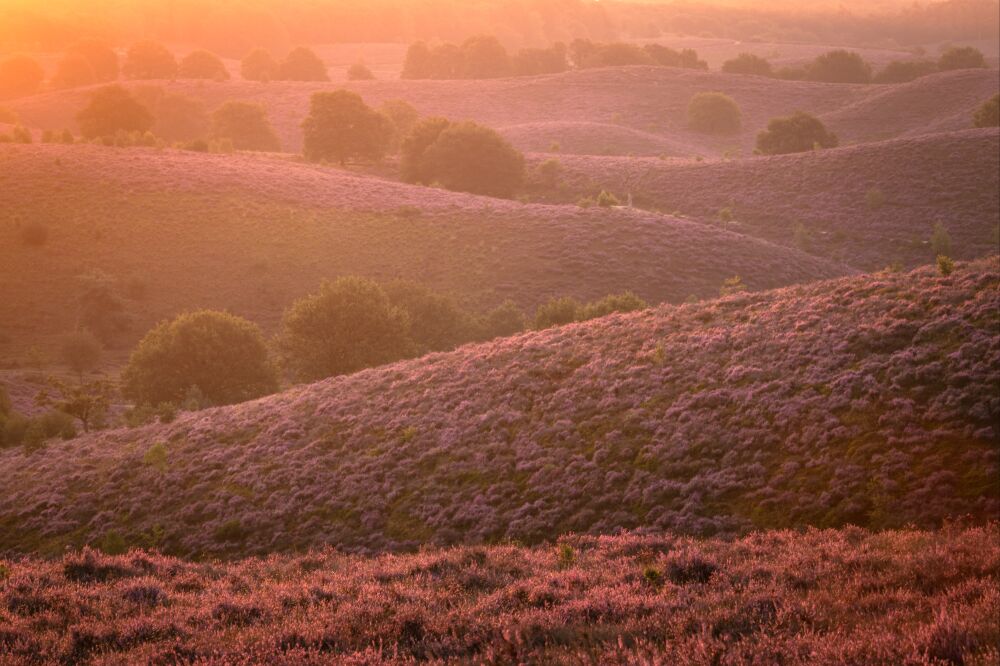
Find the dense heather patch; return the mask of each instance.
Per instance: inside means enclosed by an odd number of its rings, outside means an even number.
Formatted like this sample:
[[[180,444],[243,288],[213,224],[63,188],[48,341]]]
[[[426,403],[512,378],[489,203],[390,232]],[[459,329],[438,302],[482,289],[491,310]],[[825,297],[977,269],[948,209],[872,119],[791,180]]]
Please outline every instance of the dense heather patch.
[[[132,580],[79,581],[65,577],[66,564],[81,558],[6,560],[7,576],[0,584],[0,664],[65,663],[118,664],[331,663],[398,664],[422,660],[482,663],[819,664],[997,664],[1000,635],[1000,530],[992,524],[979,528],[871,533],[859,529],[761,532],[739,540],[695,540],[673,536],[568,537],[558,544],[529,548],[510,545],[431,550],[412,555],[350,556],[327,550],[296,556],[273,556],[230,563],[194,563],[136,551],[117,557],[88,553],[96,565],[110,570],[147,570],[140,587]],[[137,609],[135,598],[163,600]],[[28,608],[20,602],[29,593],[40,602]]]
[[[560,190],[547,195],[567,203],[605,188],[620,195],[632,191],[636,205],[680,213],[695,219],[712,221],[727,228],[827,257],[862,270],[877,270],[898,262],[910,267],[932,262],[935,256],[928,242],[935,224],[942,224],[951,236],[954,258],[972,259],[996,252],[1000,209],[1000,133],[995,129],[971,129],[800,154],[698,163],[642,158],[560,156]],[[720,221],[720,211],[726,209],[731,220]]]
[[[406,549],[422,543],[473,543],[512,539],[534,542],[564,532],[608,533],[636,528],[697,534],[738,533],[754,527],[934,525],[962,513],[986,520],[1000,509],[997,438],[1000,419],[1000,280],[996,259],[959,265],[949,278],[927,268],[909,274],[885,273],[600,319],[425,357],[326,381],[249,403],[184,415],[172,424],[95,434],[30,453],[12,449],[0,454],[5,503],[0,508],[0,541],[9,552],[38,552],[71,543],[153,544],[173,553],[239,555],[333,545],[348,549]],[[166,448],[166,465],[144,465],[144,452],[159,442]]]

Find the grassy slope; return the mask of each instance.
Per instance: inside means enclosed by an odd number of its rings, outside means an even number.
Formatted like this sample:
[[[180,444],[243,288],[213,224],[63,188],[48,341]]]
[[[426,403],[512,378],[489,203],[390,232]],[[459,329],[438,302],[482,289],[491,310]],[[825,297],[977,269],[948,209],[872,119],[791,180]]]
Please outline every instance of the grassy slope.
[[[145,298],[128,306],[136,318],[136,335],[163,317],[197,307],[227,308],[271,328],[292,299],[316,288],[322,279],[352,273],[383,279],[406,277],[455,294],[470,307],[481,309],[511,297],[527,309],[552,296],[571,295],[588,299],[631,288],[653,302],[714,295],[726,278],[738,273],[753,288],[767,288],[844,274],[845,268],[800,252],[695,223],[638,211],[581,210],[575,207],[529,205],[400,184],[262,156],[201,154],[141,149],[38,145],[0,147],[0,207],[6,214],[0,229],[0,279],[11,298],[0,313],[0,323],[15,351],[73,327],[76,318],[74,276],[97,268],[123,281],[137,280],[146,286]],[[51,237],[43,248],[28,248],[18,240],[19,228],[30,221],[48,225]],[[419,217],[399,214],[403,206],[420,208]]]
[[[736,220],[729,228],[791,246],[798,246],[794,228],[801,223],[807,232],[805,249],[869,271],[897,261],[911,267],[934,259],[928,240],[936,223],[943,223],[952,238],[954,257],[970,259],[997,251],[996,229],[1000,221],[1000,132],[995,129],[970,129],[794,155],[699,163],[616,157],[561,156],[561,187],[553,200],[569,201],[607,189],[622,196],[631,190],[637,205],[668,211],[679,211],[696,219],[718,222],[720,209],[730,208]],[[884,205],[872,207],[866,196],[874,187],[884,195]],[[538,155],[536,163],[547,158]]]
[[[513,126],[512,137],[524,137],[524,148],[546,147],[554,141],[583,153],[713,155],[735,150],[750,154],[757,134],[772,117],[802,110],[826,116],[845,141],[903,135],[909,133],[967,128],[975,108],[998,90],[995,70],[942,73],[904,86],[849,85],[786,81],[720,73],[649,67],[628,67],[567,72],[558,75],[479,81],[383,81],[314,83],[272,82],[264,84],[235,80],[225,83],[183,81],[149,83],[204,100],[210,109],[229,99],[251,99],[264,103],[287,151],[298,152],[301,146],[301,126],[312,92],[345,87],[359,92],[370,105],[398,97],[412,103],[421,114],[473,119],[498,128]],[[735,137],[714,138],[687,130],[687,105],[693,94],[705,91],[722,91],[732,96],[742,108],[744,130]],[[27,125],[56,129],[73,125],[75,113],[85,105],[90,90],[77,88],[16,100],[9,105]],[[624,128],[652,134],[646,148],[633,139],[617,147],[614,141]],[[872,117],[889,134],[872,137]]]
[[[996,259],[961,266],[946,279],[926,269],[908,274],[878,274],[608,318],[439,354],[294,389],[256,402],[181,416],[172,424],[95,434],[30,453],[15,449],[0,453],[7,503],[0,508],[0,543],[13,552],[58,551],[65,545],[120,538],[143,544],[154,535],[168,552],[236,556],[334,544],[346,548],[404,548],[422,543],[485,542],[508,538],[535,541],[568,531],[603,533],[638,527],[701,534],[738,532],[753,527],[936,524],[951,515],[995,516],[1000,503],[996,485],[1000,358],[1000,279]],[[158,442],[167,448],[165,465],[144,463],[146,451]]]
[[[995,663],[1000,607],[1000,533],[993,525],[977,529],[951,529],[936,533],[905,531],[871,534],[858,530],[761,533],[736,541],[630,536],[564,539],[561,552],[551,545],[529,548],[512,545],[434,550],[403,556],[356,557],[327,551],[298,556],[200,564],[137,552],[117,557],[72,553],[55,560],[5,561],[10,576],[0,586],[0,664],[44,663],[244,663],[299,664],[409,664],[415,659],[463,663],[740,664],[780,663],[789,665]]]

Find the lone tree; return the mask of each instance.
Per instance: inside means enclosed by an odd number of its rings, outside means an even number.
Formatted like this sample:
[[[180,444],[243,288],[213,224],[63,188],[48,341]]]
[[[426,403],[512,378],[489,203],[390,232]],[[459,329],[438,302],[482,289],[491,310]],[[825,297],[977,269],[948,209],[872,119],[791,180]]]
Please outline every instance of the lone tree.
[[[445,118],[439,117],[430,117],[421,120],[415,124],[402,142],[401,151],[401,176],[404,181],[412,183],[430,184],[433,179],[433,174],[429,172],[428,167],[425,163],[425,154],[427,150],[438,138],[443,131],[451,126],[451,122]]]
[[[178,68],[176,60],[172,53],[163,45],[153,41],[141,41],[131,46],[128,51],[122,71],[126,78],[139,80],[158,79],[171,79],[176,76]]]
[[[817,57],[808,68],[808,78],[813,81],[836,83],[867,83],[871,81],[872,74],[871,67],[858,53],[841,49],[828,52]]]
[[[91,66],[96,80],[102,82],[111,81],[117,79],[119,75],[119,62],[117,54],[106,43],[96,40],[84,40],[74,44],[67,49],[67,55],[77,55],[86,59]]]
[[[953,47],[944,52],[939,59],[938,64],[939,69],[943,71],[963,69],[979,69],[986,68],[987,66],[983,53],[974,47]]]
[[[219,81],[229,79],[230,75],[220,58],[211,52],[204,50],[198,50],[189,54],[182,59],[179,68],[179,77],[189,79],[203,79]]]
[[[737,57],[724,62],[722,66],[722,71],[726,73],[754,75],[770,77],[774,76],[774,72],[771,64],[768,60],[754,54],[746,53],[741,53]]]
[[[727,95],[717,92],[698,93],[691,99],[688,109],[688,118],[690,127],[696,131],[713,134],[733,134],[739,132],[741,125],[741,112],[735,101]]]
[[[392,305],[384,290],[373,281],[356,277],[343,277],[332,283],[325,282],[318,292],[296,301],[285,313],[279,343],[286,366],[301,380],[308,381],[354,372],[369,367],[398,360],[410,354],[411,347],[408,337],[409,320],[403,310]]]
[[[467,121],[454,124],[444,129],[424,153],[422,169],[447,189],[500,197],[510,197],[522,186],[525,173],[524,157],[493,129]]]
[[[311,49],[304,47],[297,47],[291,51],[281,63],[279,67],[279,78],[283,80],[298,81],[329,81],[325,64]]]
[[[393,127],[388,118],[369,107],[358,94],[345,90],[315,93],[311,99],[309,116],[303,121],[304,139],[304,156],[311,161],[334,161],[343,165],[350,159],[366,159],[377,160],[384,156],[392,137]]]
[[[44,77],[44,71],[37,61],[27,56],[17,55],[0,61],[0,98],[8,98],[29,95],[37,91]]]
[[[757,149],[761,154],[772,155],[811,151],[817,148],[833,148],[839,144],[837,136],[828,131],[820,120],[813,116],[804,112],[797,112],[791,116],[773,119],[769,122],[767,130],[760,133],[757,138]]]
[[[230,139],[237,150],[265,151],[280,151],[280,142],[269,121],[264,107],[258,104],[242,101],[227,101],[212,114],[212,137],[219,139]]]
[[[85,432],[89,432],[94,427],[104,422],[114,391],[110,382],[99,380],[83,382],[73,385],[50,376],[46,382],[46,387],[41,390],[35,399],[36,404],[43,407],[51,407],[62,413],[79,420]]]
[[[241,63],[241,75],[244,80],[248,80],[266,82],[278,78],[279,66],[269,51],[262,49],[255,49],[244,58]]]
[[[141,104],[125,89],[118,85],[111,85],[98,90],[92,95],[89,105],[77,114],[76,118],[83,136],[88,139],[103,136],[112,135],[119,131],[134,132],[146,132],[153,126],[153,118],[149,110]]]
[[[98,80],[91,64],[84,56],[74,53],[67,53],[59,62],[51,81],[53,86],[59,88],[69,88],[90,85]]]
[[[148,333],[134,350],[122,375],[123,393],[138,404],[158,405],[162,403],[179,404],[195,386],[210,405],[225,405],[253,399],[277,390],[278,384],[275,369],[268,356],[267,347],[258,327],[246,320],[227,313],[206,310],[180,315],[171,321],[163,322]]]
[[[973,120],[974,127],[978,128],[995,127],[1000,126],[1000,93],[988,100],[975,112]]]

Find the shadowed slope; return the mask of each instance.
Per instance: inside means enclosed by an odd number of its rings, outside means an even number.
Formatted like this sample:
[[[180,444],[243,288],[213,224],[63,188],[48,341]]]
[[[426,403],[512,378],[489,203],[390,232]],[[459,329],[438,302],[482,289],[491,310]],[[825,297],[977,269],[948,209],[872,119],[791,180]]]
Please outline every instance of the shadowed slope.
[[[8,500],[0,509],[0,542],[10,551],[58,551],[66,543],[94,542],[113,534],[135,544],[154,532],[167,551],[198,555],[262,553],[331,544],[350,549],[414,547],[418,544],[543,539],[567,531],[602,533],[637,527],[701,534],[738,532],[753,527],[934,524],[957,514],[987,519],[998,511],[996,438],[1000,421],[1000,276],[995,259],[960,266],[946,279],[926,269],[908,274],[879,274],[606,318],[461,349],[306,386],[258,401],[181,416],[174,424],[96,434],[29,453],[14,449],[0,453],[0,473]],[[154,443],[166,449],[160,464],[143,462]]]
[[[632,158],[560,156],[562,189],[555,197],[568,201],[607,189],[622,197],[631,191],[637,204],[718,223],[721,209],[728,209],[735,220],[728,228],[826,256],[861,269],[878,269],[897,261],[912,266],[933,261],[935,255],[928,242],[935,224],[943,224],[952,238],[953,256],[967,260],[996,252],[1000,210],[1000,132],[993,128],[936,134],[808,153],[743,160],[699,163]]]
[[[804,253],[688,221],[637,211],[530,205],[401,184],[310,165],[252,155],[219,155],[89,146],[0,146],[0,207],[8,217],[0,229],[0,279],[12,297],[0,314],[0,324],[15,338],[37,344],[41,335],[62,332],[76,325],[76,274],[98,269],[126,283],[140,282],[145,297],[129,306],[139,332],[165,316],[197,307],[227,308],[270,327],[293,298],[315,289],[323,278],[353,273],[380,279],[409,278],[454,294],[473,309],[486,309],[510,297],[527,309],[553,296],[571,295],[586,300],[631,288],[652,303],[715,295],[723,281],[737,273],[752,288],[767,288],[846,274],[846,268]],[[19,229],[30,221],[48,226],[50,238],[42,248],[27,247],[19,241]]]

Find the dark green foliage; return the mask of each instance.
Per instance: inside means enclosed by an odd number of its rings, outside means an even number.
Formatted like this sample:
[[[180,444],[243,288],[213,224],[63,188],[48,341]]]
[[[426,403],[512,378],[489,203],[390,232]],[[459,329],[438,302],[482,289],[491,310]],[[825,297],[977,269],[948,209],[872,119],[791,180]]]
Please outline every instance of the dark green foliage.
[[[126,78],[139,80],[160,79],[173,79],[177,74],[178,68],[176,60],[172,53],[163,45],[152,41],[141,41],[131,46],[128,51],[122,72]]]
[[[218,56],[206,50],[197,50],[184,57],[180,63],[178,74],[180,78],[193,79],[203,79],[220,81],[229,79],[230,75],[224,64]]]
[[[837,146],[839,142],[835,134],[829,132],[818,118],[803,112],[797,112],[791,116],[772,119],[769,123],[767,130],[759,134],[757,140],[757,149],[760,153],[770,155],[804,152],[819,148],[832,148]]]
[[[421,285],[405,280],[398,280],[384,285],[385,292],[393,306],[402,310],[407,314],[409,323],[408,334],[417,355],[433,351],[449,350],[475,338],[475,322],[452,298],[432,291]]]
[[[567,47],[562,43],[558,43],[548,48],[533,48],[521,49],[516,55],[511,58],[511,68],[514,75],[525,76],[558,73],[566,71],[569,67],[567,56]]]
[[[480,326],[483,338],[488,340],[513,335],[526,329],[527,325],[526,317],[522,309],[511,300],[506,300],[502,304],[490,311],[482,318]]]
[[[344,374],[404,358],[410,353],[409,323],[406,311],[393,305],[383,289],[376,282],[358,277],[342,277],[332,283],[325,282],[318,292],[298,300],[285,312],[279,344],[286,366],[301,380],[308,381]]]
[[[994,95],[991,99],[987,100],[975,113],[973,119],[973,125],[978,128],[993,127],[1000,126],[1000,95]]]
[[[736,57],[725,62],[722,66],[722,71],[726,73],[764,76],[769,77],[774,76],[774,71],[769,61],[759,56],[749,53],[741,53]]]
[[[902,83],[911,81],[938,71],[937,62],[923,60],[925,61],[893,61],[886,65],[874,78],[874,82],[882,84],[897,83]]]
[[[941,275],[946,277],[951,275],[954,270],[954,263],[952,259],[945,255],[937,255],[936,262],[937,266]]]
[[[0,61],[0,99],[29,95],[37,91],[44,77],[44,71],[37,61],[27,56],[16,55]]]
[[[523,155],[515,149],[493,129],[467,121],[449,125],[425,151],[422,159],[421,172],[429,175],[432,181],[439,182],[447,189],[500,197],[511,197],[523,184],[525,169]]]
[[[649,44],[644,47],[644,51],[652,60],[656,64],[662,66],[703,70],[707,70],[708,66],[707,62],[700,60],[696,51],[689,49],[683,49],[679,51],[664,46],[659,44]]]
[[[449,120],[439,117],[429,117],[417,122],[403,140],[401,148],[401,176],[404,181],[412,183],[430,184],[433,179],[433,174],[429,172],[424,160],[425,153],[430,146],[436,142],[441,133],[451,125]]]
[[[626,291],[621,294],[611,295],[584,305],[578,312],[577,319],[583,321],[602,317],[614,313],[631,312],[648,308],[649,304],[632,292]]]
[[[243,79],[248,80],[264,82],[270,81],[278,78],[279,72],[279,65],[270,53],[263,49],[255,49],[244,58],[241,63],[241,75]]]
[[[85,432],[89,432],[92,428],[103,424],[114,392],[110,383],[105,381],[78,382],[73,384],[51,377],[47,381],[47,386],[36,397],[36,403],[40,406],[54,408],[55,413],[65,415],[79,420]],[[71,428],[60,427],[59,433],[67,439],[75,435]]]
[[[941,71],[945,71],[963,69],[979,69],[987,67],[983,54],[977,49],[973,47],[953,47],[944,52],[941,56],[938,62],[938,67]]]
[[[579,68],[587,68],[638,65],[652,65],[655,61],[648,51],[636,45],[619,42],[608,44],[596,44],[587,40],[577,39],[570,44],[570,53],[575,65]]]
[[[311,161],[333,161],[343,165],[350,159],[377,160],[384,156],[389,146],[393,133],[393,128],[390,120],[367,105],[358,94],[345,90],[312,94],[309,116],[301,123],[304,131],[304,156]]]
[[[297,47],[290,52],[278,67],[278,79],[293,81],[329,81],[325,63],[311,49],[304,47]]]
[[[374,80],[376,77],[369,67],[368,67],[363,63],[359,62],[351,65],[347,72],[347,78],[352,81],[365,80]]]
[[[131,93],[119,85],[111,85],[93,92],[88,106],[78,113],[76,118],[81,130],[82,136],[89,139],[113,135],[118,132],[146,132],[152,128],[153,118],[149,110],[135,99]]]
[[[162,323],[148,333],[134,350],[122,375],[124,395],[136,402],[154,405],[166,402],[180,404],[194,386],[198,388],[208,403],[215,405],[231,404],[259,397],[277,390],[277,377],[261,333],[257,326],[232,314],[210,311],[200,311],[181,315],[170,321]]]
[[[212,114],[212,127],[211,132],[213,139],[231,139],[234,148],[238,150],[265,151],[280,151],[280,142],[269,121],[266,111],[262,105],[243,101],[227,101]]]
[[[870,66],[858,53],[840,49],[818,56],[808,68],[807,72],[809,80],[822,82],[839,83],[867,83],[871,81],[872,74]]]
[[[717,92],[697,93],[691,100],[688,107],[688,118],[690,127],[696,131],[713,134],[730,134],[737,133],[741,127],[741,112],[735,101],[727,95]]]
[[[534,329],[540,330],[556,326],[563,325],[577,321],[578,314],[581,310],[582,306],[576,299],[569,297],[551,299],[536,309],[534,320]]]

